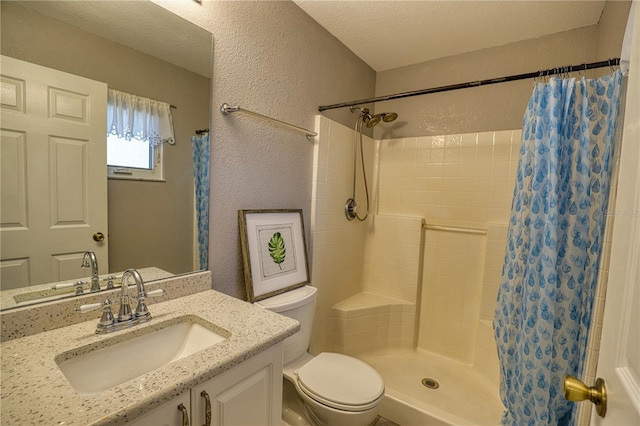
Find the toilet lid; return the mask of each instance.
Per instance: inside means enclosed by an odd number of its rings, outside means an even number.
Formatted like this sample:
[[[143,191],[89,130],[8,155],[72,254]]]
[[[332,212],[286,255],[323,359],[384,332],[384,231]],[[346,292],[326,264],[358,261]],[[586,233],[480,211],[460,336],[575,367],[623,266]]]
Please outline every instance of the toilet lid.
[[[384,382],[378,372],[366,363],[346,355],[334,353],[321,353],[303,366],[298,371],[298,380],[305,393],[322,403],[339,408],[351,407],[355,409],[362,406],[369,405],[381,397],[384,391]]]

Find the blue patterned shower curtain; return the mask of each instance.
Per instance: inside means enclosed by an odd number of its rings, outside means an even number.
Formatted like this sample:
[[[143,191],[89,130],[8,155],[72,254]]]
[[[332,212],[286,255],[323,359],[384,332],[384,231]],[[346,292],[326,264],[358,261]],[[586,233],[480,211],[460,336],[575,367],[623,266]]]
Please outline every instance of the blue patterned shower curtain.
[[[209,179],[210,157],[210,138],[208,133],[191,137],[192,146],[195,186],[195,201],[197,220],[198,236],[197,234],[198,245],[199,265],[201,270],[208,270],[208,252],[209,230],[209,200],[210,186]]]
[[[501,373],[500,392],[505,409],[502,425],[569,425],[575,422],[575,405],[563,398],[563,379],[566,374],[581,376],[584,362],[601,250],[613,157],[614,140],[619,108],[621,73],[617,71],[610,75],[593,80],[552,78],[549,82],[536,84],[523,121],[522,144],[509,226],[508,239],[494,320],[494,327]]]

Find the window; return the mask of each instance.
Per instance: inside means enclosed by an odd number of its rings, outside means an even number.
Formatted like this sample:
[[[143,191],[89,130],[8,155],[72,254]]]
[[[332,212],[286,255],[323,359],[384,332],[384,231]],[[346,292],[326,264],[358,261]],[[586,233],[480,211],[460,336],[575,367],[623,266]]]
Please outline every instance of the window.
[[[163,144],[154,145],[148,141],[130,140],[116,136],[110,133],[107,137],[107,154],[108,176],[110,178],[146,180],[164,180],[164,171]]]
[[[107,118],[108,122],[107,143],[107,155],[108,177],[116,179],[152,180],[164,181],[164,143],[174,144],[173,130],[171,113],[169,104],[109,89],[108,94],[108,107]]]

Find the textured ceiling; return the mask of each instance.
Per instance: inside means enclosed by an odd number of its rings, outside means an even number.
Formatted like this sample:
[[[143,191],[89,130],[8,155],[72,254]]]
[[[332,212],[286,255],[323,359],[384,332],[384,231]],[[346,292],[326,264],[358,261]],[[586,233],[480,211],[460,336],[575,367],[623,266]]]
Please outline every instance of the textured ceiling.
[[[382,71],[435,59],[502,45],[564,31],[597,24],[606,1],[543,1],[535,0],[503,1],[363,0],[294,0],[296,4],[375,70]]]

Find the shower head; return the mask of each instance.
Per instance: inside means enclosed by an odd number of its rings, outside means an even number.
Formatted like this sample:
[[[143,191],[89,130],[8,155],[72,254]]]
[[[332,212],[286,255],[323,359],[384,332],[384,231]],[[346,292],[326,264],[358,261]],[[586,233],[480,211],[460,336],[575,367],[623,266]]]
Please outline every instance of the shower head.
[[[362,119],[363,123],[369,128],[373,127],[380,122],[381,118],[379,115],[372,115],[369,109],[356,106],[351,106],[349,111],[354,112],[359,111],[359,115],[357,120]]]
[[[364,120],[366,127],[371,128],[375,126],[381,122],[379,121],[387,122],[391,122],[397,119],[398,115],[395,113],[389,112],[385,112],[371,116],[370,113]]]
[[[387,122],[391,122],[397,119],[398,115],[392,112],[387,112],[374,115],[371,114],[369,108],[363,108],[355,106],[350,107],[351,112],[359,111],[359,115],[358,119],[362,118],[363,123],[365,124],[367,128],[371,128],[377,125],[382,121]]]
[[[363,119],[365,123],[367,128],[371,128],[377,125],[381,120],[381,116],[379,115],[375,115],[373,116],[369,115],[368,117],[364,117]]]
[[[389,112],[387,113],[381,113],[382,121],[387,122],[391,122],[397,119],[398,118],[398,114],[397,113]]]

